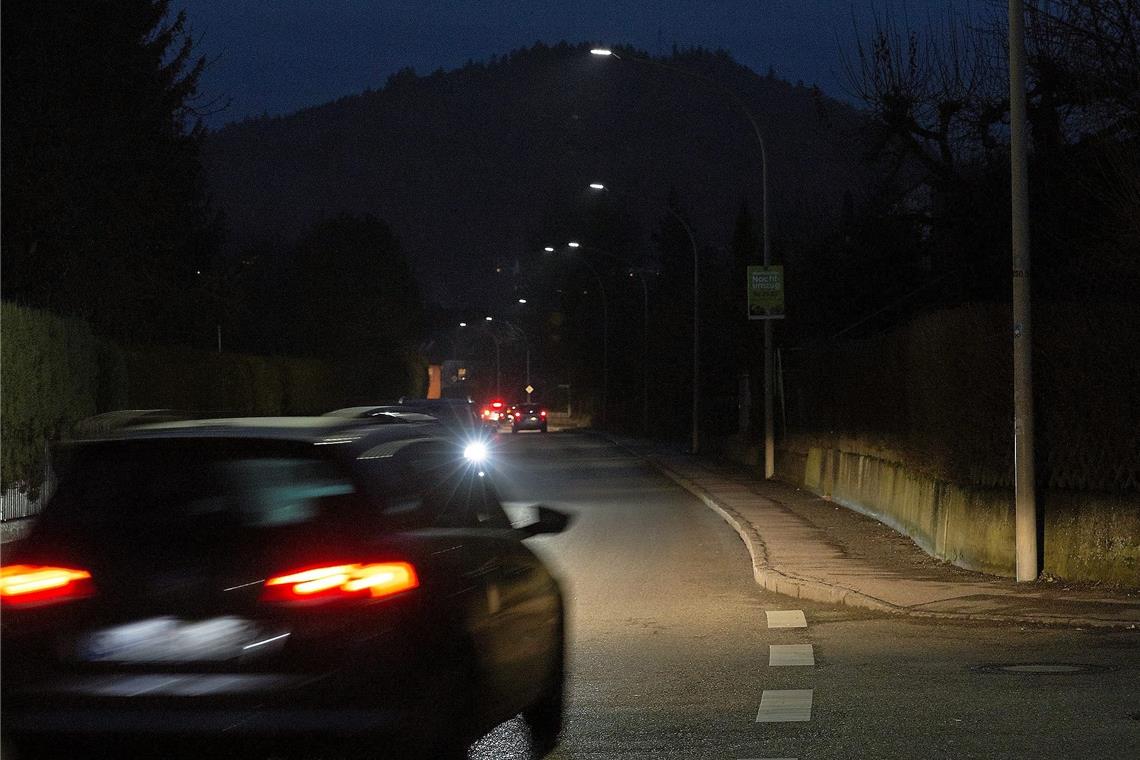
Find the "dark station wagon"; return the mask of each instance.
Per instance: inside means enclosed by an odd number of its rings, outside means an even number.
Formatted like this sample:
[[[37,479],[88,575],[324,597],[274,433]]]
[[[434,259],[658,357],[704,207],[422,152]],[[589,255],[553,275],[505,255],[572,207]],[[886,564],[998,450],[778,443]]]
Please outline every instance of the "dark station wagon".
[[[62,474],[57,490],[27,537],[3,557],[2,597],[3,741],[22,758],[56,751],[90,757],[107,741],[118,753],[134,741],[151,752],[160,740],[184,748],[194,743],[280,752],[336,746],[374,757],[463,757],[467,743],[519,712],[528,720],[538,756],[555,746],[562,722],[564,623],[560,586],[522,539],[565,529],[568,516],[539,506],[537,523],[514,529],[497,498],[480,446],[470,448],[436,423],[370,425],[367,420],[325,417],[181,421],[138,426],[74,444],[60,453]]]

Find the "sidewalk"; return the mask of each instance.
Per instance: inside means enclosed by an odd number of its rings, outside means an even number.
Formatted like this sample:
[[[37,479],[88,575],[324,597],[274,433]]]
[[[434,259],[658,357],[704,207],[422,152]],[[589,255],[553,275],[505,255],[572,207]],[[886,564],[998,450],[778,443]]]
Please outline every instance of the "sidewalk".
[[[744,466],[706,456],[692,456],[660,443],[610,436],[616,444],[644,458],[723,517],[740,535],[752,557],[754,578],[764,589],[798,598],[921,617],[997,621],[1079,627],[1108,627],[1140,630],[1140,593],[1040,580],[1030,585],[967,571],[930,557],[909,539],[873,519],[781,482],[757,480]]]

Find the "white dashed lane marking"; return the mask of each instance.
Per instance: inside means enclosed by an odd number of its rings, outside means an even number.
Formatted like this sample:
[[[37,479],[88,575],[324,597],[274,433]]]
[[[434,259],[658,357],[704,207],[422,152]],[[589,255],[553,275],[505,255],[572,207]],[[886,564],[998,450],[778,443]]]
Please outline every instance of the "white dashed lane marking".
[[[793,644],[791,645],[770,645],[770,655],[769,666],[775,667],[782,666],[814,666],[815,662],[814,658],[813,645],[809,644]]]
[[[806,620],[802,610],[784,610],[782,611],[766,611],[768,628],[807,628]]]
[[[813,689],[803,690],[764,690],[756,719],[757,723],[776,722],[803,722],[811,720],[812,699]]]

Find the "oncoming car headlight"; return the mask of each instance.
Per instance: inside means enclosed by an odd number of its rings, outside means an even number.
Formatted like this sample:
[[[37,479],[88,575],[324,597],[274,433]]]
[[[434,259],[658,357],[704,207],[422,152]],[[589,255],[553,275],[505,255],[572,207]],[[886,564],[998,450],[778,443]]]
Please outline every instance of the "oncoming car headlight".
[[[486,460],[488,454],[487,445],[480,441],[474,441],[466,445],[464,452],[464,457],[470,462],[474,464],[480,464]]]

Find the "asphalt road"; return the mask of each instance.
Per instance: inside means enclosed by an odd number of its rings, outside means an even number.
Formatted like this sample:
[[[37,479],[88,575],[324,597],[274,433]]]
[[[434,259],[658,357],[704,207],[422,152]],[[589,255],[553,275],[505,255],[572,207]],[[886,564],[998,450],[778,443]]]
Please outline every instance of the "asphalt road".
[[[801,602],[759,590],[752,582],[747,554],[738,537],[719,517],[642,462],[593,435],[569,433],[502,435],[500,489],[510,509],[541,502],[574,513],[577,520],[566,534],[531,541],[563,580],[570,607],[570,682],[567,724],[562,745],[552,758],[1051,758],[1140,758],[1140,631],[1106,632],[921,621]],[[516,720],[503,725],[472,749],[472,757],[498,760],[530,758],[524,724]],[[987,672],[983,666],[1028,663],[1095,666],[1092,670],[1059,673]],[[806,627],[769,629],[767,611],[802,610]],[[772,656],[815,660],[813,665],[772,665]]]

